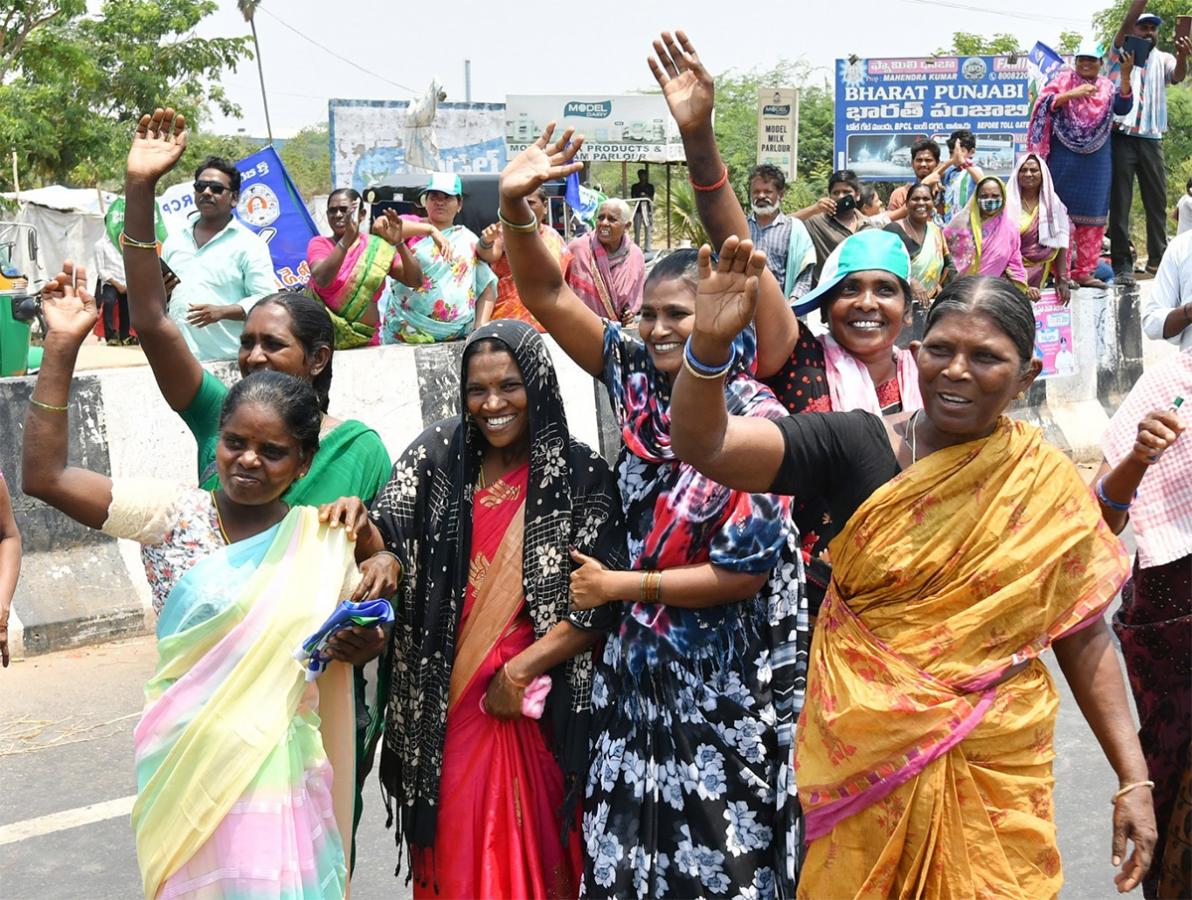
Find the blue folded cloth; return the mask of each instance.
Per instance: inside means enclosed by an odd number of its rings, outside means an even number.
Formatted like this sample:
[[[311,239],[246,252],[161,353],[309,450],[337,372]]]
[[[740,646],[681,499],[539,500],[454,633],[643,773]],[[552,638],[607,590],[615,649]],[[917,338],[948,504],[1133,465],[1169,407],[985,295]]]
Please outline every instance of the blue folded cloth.
[[[395,617],[393,607],[386,599],[377,599],[357,603],[347,600],[341,601],[324,623],[295,650],[293,656],[306,667],[305,678],[307,682],[315,680],[331,660],[326,651],[328,641],[342,629],[355,626],[369,627],[393,622]]]

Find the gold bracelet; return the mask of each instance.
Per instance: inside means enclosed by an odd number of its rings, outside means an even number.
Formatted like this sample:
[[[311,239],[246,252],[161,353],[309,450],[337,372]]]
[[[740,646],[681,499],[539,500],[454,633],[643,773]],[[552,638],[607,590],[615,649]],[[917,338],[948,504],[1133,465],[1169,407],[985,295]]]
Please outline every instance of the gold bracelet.
[[[123,231],[121,235],[121,240],[123,245],[139,249],[151,249],[156,251],[158,245],[156,241],[148,242],[139,241],[128,235],[127,231]]]
[[[728,366],[722,371],[711,375],[701,373],[693,367],[684,354],[683,363],[684,368],[694,377],[703,380],[718,380],[724,378],[727,374],[729,370]]]
[[[1155,783],[1151,780],[1146,780],[1127,784],[1116,792],[1111,801],[1111,805],[1115,805],[1118,799],[1136,788],[1145,787],[1153,790]]]
[[[656,571],[652,573],[652,603],[661,603],[661,587],[662,571]]]
[[[68,405],[58,406],[45,403],[30,397],[29,402],[32,406],[51,412],[64,413],[68,412]]]
[[[507,680],[516,687],[522,690],[528,688],[531,682],[518,682],[508,671],[508,662],[502,666],[502,671]]]
[[[539,225],[537,219],[533,219],[530,223],[524,224],[515,223],[507,219],[502,212],[498,208],[498,218],[502,225],[516,232],[525,233],[537,233],[539,229]]]

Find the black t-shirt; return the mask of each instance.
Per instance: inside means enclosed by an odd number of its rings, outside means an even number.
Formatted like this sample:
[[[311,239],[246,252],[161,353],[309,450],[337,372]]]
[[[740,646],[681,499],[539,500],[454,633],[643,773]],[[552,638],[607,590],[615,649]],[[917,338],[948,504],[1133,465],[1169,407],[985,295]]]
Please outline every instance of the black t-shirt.
[[[632,199],[641,198],[646,198],[653,199],[655,195],[655,188],[652,184],[648,183],[635,183],[631,186],[630,195]]]
[[[859,411],[810,413],[786,417],[775,422],[782,431],[786,447],[785,457],[770,490],[773,494],[797,496],[801,498],[823,497],[826,501],[838,530],[873,492],[897,475],[901,470],[881,418],[868,412]]]

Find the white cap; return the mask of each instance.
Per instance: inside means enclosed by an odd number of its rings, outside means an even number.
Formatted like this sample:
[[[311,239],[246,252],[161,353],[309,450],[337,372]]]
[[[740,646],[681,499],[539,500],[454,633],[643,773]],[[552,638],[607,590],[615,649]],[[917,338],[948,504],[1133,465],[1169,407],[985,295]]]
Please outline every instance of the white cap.
[[[451,173],[433,173],[427,185],[423,190],[423,194],[430,191],[435,191],[454,196],[462,196],[462,184],[459,176]]]
[[[1086,37],[1081,42],[1074,55],[1076,58],[1083,57],[1102,59],[1104,55],[1101,46],[1095,38],[1090,38]]]

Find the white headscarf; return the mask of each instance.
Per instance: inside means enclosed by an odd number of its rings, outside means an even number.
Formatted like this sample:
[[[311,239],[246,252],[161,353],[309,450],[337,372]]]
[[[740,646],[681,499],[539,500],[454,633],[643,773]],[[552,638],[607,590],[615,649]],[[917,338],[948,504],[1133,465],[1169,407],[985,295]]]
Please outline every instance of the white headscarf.
[[[1033,157],[1039,165],[1042,178],[1039,194],[1038,217],[1039,241],[1044,246],[1054,248],[1066,248],[1070,245],[1071,225],[1066,207],[1055,191],[1051,175],[1045,160],[1038,153],[1026,152],[1019,156],[1006,185],[1006,212],[1017,227],[1021,216],[1022,206],[1018,177],[1019,171],[1026,160]]]

